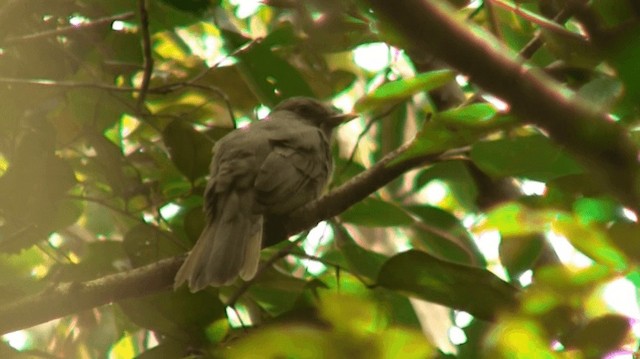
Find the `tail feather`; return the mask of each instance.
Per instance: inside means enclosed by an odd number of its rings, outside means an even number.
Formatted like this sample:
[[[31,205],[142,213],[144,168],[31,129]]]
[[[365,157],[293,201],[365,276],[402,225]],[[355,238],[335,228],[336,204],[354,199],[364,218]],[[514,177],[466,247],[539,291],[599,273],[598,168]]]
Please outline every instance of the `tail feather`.
[[[239,276],[245,280],[253,278],[257,271],[261,246],[262,228],[262,216],[250,213],[241,205],[248,202],[243,201],[237,193],[230,193],[224,200],[220,201],[213,223],[208,223],[199,238],[196,244],[175,277],[174,289],[187,282],[191,291],[195,292],[210,286],[221,286],[231,284]]]

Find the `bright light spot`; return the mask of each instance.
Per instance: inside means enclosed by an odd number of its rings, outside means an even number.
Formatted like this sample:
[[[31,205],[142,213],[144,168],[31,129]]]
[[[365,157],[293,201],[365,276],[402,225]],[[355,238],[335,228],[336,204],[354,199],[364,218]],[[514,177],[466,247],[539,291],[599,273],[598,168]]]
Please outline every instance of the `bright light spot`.
[[[456,311],[455,314],[454,318],[454,322],[457,327],[464,328],[468,326],[473,320],[473,316],[470,314],[466,312],[462,311]]]
[[[112,30],[117,31],[121,31],[125,29],[125,27],[126,27],[124,22],[119,20],[117,20],[112,23]]]
[[[490,95],[483,95],[482,97],[499,111],[501,112],[505,112],[509,110],[510,106],[505,102],[498,98]]]
[[[256,112],[257,118],[261,120],[266,118],[272,110],[263,105],[260,105],[260,106],[256,108]]]
[[[156,336],[155,332],[152,331],[148,331],[146,336],[146,343],[145,345],[147,349],[150,349],[159,345],[160,344]]]
[[[337,107],[339,109],[344,113],[348,113],[352,111],[354,104],[353,96],[351,96],[347,93],[344,93],[344,94],[336,98],[334,98],[333,105]]]
[[[437,180],[432,180],[421,190],[419,195],[420,197],[424,196],[425,202],[432,204],[437,204],[441,202],[445,199],[447,195],[448,189],[445,183],[441,181]]]
[[[553,350],[560,351],[564,350],[565,348],[562,343],[558,341],[554,341],[551,345]]]
[[[457,345],[463,344],[467,342],[467,338],[465,332],[461,328],[455,327],[451,327],[449,330],[449,338],[452,343],[452,344]]]
[[[303,243],[302,247],[306,254],[313,256],[317,254],[318,247],[327,244],[333,237],[333,233],[332,228],[328,225],[326,221],[322,221],[312,229],[310,231]],[[301,262],[308,272],[313,275],[317,275],[323,273],[327,267],[321,262],[311,259],[302,259]]]
[[[72,26],[76,26],[90,22],[88,21],[90,20],[85,17],[78,15],[74,15],[69,18],[69,22]]]
[[[143,213],[143,220],[147,223],[154,223],[155,221],[155,216],[153,214],[149,213]]]
[[[603,297],[606,303],[614,310],[626,316],[638,319],[640,319],[640,310],[638,307],[638,300],[635,286],[627,278],[621,278],[608,283],[604,288]]]
[[[254,15],[262,4],[262,0],[230,0],[230,4],[237,6],[236,11],[236,16],[241,19],[244,19]]]
[[[130,134],[136,129],[137,129],[140,124],[140,121],[136,118],[132,116],[126,114],[121,117],[120,122],[120,134],[122,138],[126,137]]]
[[[59,248],[63,241],[63,239],[59,234],[54,232],[54,233],[51,234],[48,239],[50,245],[54,248]]]
[[[568,239],[552,231],[548,233],[549,241],[561,262],[565,264],[570,264],[577,268],[586,268],[594,263],[591,259],[575,249]]]
[[[26,349],[26,348],[29,343],[29,337],[26,331],[21,330],[3,335],[2,338],[10,346],[17,350],[22,350]]]
[[[459,85],[463,87],[468,85],[469,78],[467,76],[461,75],[456,75],[455,79],[458,84]]]
[[[250,125],[253,121],[248,117],[244,116],[245,117],[236,118],[235,120],[237,129],[238,128],[244,128]]]
[[[623,208],[622,212],[625,217],[634,222],[638,222],[638,218],[635,212],[627,208]]]
[[[525,179],[520,182],[521,189],[524,194],[529,196],[532,195],[536,195],[540,196],[546,193],[546,183],[542,182]]]
[[[32,269],[30,273],[32,277],[39,279],[44,278],[48,272],[48,267],[44,265],[37,265],[32,268]]]
[[[475,225],[478,219],[477,215],[469,214],[467,215],[465,215],[462,220],[462,223],[465,228],[470,229]]]
[[[165,219],[169,219],[173,218],[176,214],[178,214],[181,209],[181,207],[173,203],[169,203],[159,209],[161,216]]]
[[[233,328],[241,328],[243,325],[246,326],[251,324],[250,318],[248,313],[245,307],[241,305],[235,304],[235,310],[231,306],[226,307],[226,313],[229,321],[229,325]]]
[[[501,237],[498,230],[491,230],[480,233],[475,240],[476,244],[483,255],[488,261],[497,261],[499,258],[499,245]]]
[[[389,66],[390,62],[390,50],[389,46],[383,43],[371,43],[358,46],[353,50],[354,58],[354,62],[360,67],[371,72],[378,72]]]
[[[531,284],[532,283],[533,271],[531,270],[527,270],[519,276],[518,280],[520,284],[524,287],[525,287]]]

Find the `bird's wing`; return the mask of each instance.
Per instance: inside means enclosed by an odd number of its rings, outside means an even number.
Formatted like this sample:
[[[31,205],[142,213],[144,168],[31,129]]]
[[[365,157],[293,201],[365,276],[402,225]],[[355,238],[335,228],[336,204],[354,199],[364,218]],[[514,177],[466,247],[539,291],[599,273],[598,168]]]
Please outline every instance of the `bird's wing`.
[[[328,147],[328,142],[319,130],[314,128],[303,131],[299,131],[288,136],[286,131],[279,131],[277,135],[269,139],[272,149],[260,167],[254,184],[256,191],[256,201],[258,205],[263,206],[272,214],[283,214],[303,205],[318,196],[322,190],[330,171],[330,161]]]

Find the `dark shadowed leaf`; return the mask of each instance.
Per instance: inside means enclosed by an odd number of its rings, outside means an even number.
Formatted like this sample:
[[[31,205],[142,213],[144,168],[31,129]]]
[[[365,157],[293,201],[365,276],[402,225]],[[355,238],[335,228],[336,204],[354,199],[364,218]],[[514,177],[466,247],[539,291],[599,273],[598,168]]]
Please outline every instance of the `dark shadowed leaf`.
[[[437,207],[422,205],[406,206],[409,211],[418,217],[420,221],[414,223],[413,229],[416,234],[412,241],[417,246],[425,246],[428,251],[448,260],[459,263],[468,264],[483,264],[484,260],[475,245],[468,231],[456,217],[450,213]]]
[[[205,136],[194,129],[190,124],[182,120],[178,119],[171,122],[163,131],[163,139],[169,151],[172,160],[175,165],[189,180],[193,181],[198,178],[207,174],[211,155],[212,143]]]
[[[581,349],[587,358],[598,358],[605,357],[605,354],[619,348],[624,342],[630,329],[630,319],[623,316],[612,314],[608,314],[592,320],[585,326],[569,337],[566,344],[570,345],[574,345]]]
[[[412,250],[395,256],[388,260],[383,266],[378,276],[377,284],[383,287],[401,292],[406,294],[468,312],[476,317],[487,320],[494,320],[498,313],[514,308],[517,303],[518,292],[516,288],[503,281],[489,271],[479,268],[466,266],[444,261],[423,252]]]

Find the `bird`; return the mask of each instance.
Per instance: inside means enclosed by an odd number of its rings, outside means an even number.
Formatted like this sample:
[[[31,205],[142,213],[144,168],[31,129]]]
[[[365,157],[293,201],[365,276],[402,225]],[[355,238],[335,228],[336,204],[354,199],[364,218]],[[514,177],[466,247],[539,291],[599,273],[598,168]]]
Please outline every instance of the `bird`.
[[[210,286],[217,287],[230,285],[239,277],[245,281],[251,280],[258,271],[265,217],[286,215],[319,197],[322,193],[332,172],[333,164],[330,148],[333,129],[340,124],[357,116],[350,113],[345,114],[314,99],[306,97],[293,97],[280,102],[265,119],[231,132],[215,143],[210,168],[210,175],[204,194],[205,226],[196,243],[174,278],[174,290],[186,282],[191,292],[196,292]]]

